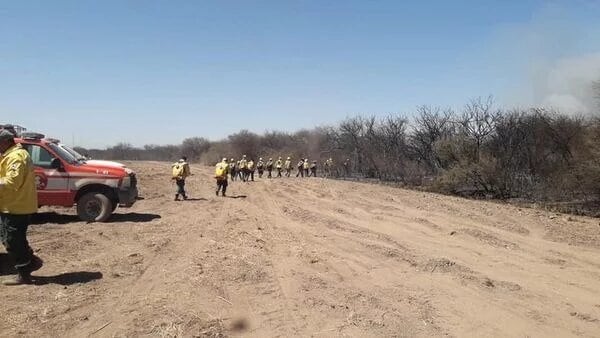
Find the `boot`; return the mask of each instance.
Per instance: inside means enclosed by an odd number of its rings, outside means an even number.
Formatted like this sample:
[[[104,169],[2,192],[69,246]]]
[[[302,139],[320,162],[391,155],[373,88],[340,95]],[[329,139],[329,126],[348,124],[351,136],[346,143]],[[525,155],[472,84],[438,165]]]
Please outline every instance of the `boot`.
[[[30,264],[25,267],[28,271],[30,273],[38,270],[43,267],[43,260],[37,256],[33,255],[31,260]]]
[[[176,194],[174,200],[175,201],[179,201],[179,194]]]
[[[31,277],[29,273],[24,271],[19,271],[15,278],[3,281],[4,286],[12,286],[21,285],[32,284],[32,282]]]

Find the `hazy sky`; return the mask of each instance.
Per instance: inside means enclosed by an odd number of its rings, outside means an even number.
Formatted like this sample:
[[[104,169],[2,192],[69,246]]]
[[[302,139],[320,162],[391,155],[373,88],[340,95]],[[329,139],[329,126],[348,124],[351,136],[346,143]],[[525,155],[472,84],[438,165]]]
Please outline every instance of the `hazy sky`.
[[[102,147],[124,141],[135,145],[177,143],[189,136],[202,136],[215,140],[243,128],[258,132],[269,130],[291,130],[333,123],[350,115],[402,113],[409,116],[417,105],[426,104],[459,107],[471,98],[493,94],[500,105],[523,105],[544,104],[585,112],[591,109],[587,83],[600,74],[600,3],[594,0],[554,1],[513,0],[483,1],[323,1],[224,1],[0,1],[0,122],[13,122],[86,147]]]

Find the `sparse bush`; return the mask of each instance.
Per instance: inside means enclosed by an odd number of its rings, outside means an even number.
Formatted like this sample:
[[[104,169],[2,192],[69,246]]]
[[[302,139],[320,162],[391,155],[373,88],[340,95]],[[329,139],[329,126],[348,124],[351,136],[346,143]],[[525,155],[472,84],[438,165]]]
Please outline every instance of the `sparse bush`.
[[[140,149],[124,142],[104,150],[77,149],[96,158],[105,158],[121,160],[174,160],[184,153],[192,160],[212,165],[224,157],[239,159],[244,153],[252,159],[291,156],[294,161],[300,158],[308,158],[322,163],[330,157],[334,160],[333,175],[340,176],[346,173],[342,164],[348,158],[352,177],[394,182],[444,193],[483,198],[520,199],[550,203],[577,203],[591,205],[600,201],[600,117],[590,118],[566,115],[544,109],[516,110],[503,111],[494,107],[492,99],[474,100],[465,106],[462,112],[427,106],[418,107],[412,122],[400,115],[391,115],[383,118],[359,116],[348,118],[336,126],[318,128],[291,133],[269,131],[261,135],[243,130],[220,141],[212,142],[200,137],[185,139],[181,145],[162,146],[150,145]]]

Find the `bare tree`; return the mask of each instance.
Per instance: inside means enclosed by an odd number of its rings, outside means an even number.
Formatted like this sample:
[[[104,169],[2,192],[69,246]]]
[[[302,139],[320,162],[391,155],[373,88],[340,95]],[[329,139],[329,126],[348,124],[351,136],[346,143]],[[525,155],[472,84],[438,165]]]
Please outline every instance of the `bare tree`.
[[[210,146],[210,142],[206,139],[201,137],[194,137],[190,138],[184,139],[181,145],[181,152],[186,156],[191,159],[196,160],[200,159],[201,155],[208,150]]]
[[[448,109],[443,111],[439,107],[421,106],[417,108],[417,115],[414,120],[413,129],[411,135],[411,149],[414,153],[416,159],[428,168],[430,172],[435,173],[439,171],[443,167],[441,159],[435,151],[434,147],[437,142],[443,139],[454,135],[454,127],[452,123],[454,114],[452,110]]]
[[[460,120],[458,122],[461,133],[469,140],[473,142],[474,148],[473,159],[475,162],[479,162],[481,155],[481,148],[485,141],[494,133],[496,125],[500,115],[500,111],[493,108],[493,99],[490,95],[486,100],[482,100],[481,98],[475,99],[466,105]]]

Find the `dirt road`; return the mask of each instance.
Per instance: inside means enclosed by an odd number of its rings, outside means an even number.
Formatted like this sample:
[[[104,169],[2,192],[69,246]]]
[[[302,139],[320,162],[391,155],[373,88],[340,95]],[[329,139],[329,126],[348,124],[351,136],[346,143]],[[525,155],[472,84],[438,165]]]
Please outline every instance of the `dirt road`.
[[[169,165],[164,163],[132,163],[140,176],[141,191],[145,198],[130,209],[120,209],[109,224],[87,224],[77,221],[72,210],[58,210],[58,215],[45,208],[30,231],[30,240],[46,263],[35,286],[0,287],[0,335],[94,337],[155,336],[309,336],[322,337],[345,336],[489,336],[540,337],[598,336],[600,332],[600,231],[599,220],[366,184],[318,179],[265,179],[246,184],[234,182],[230,186],[230,198],[214,197],[212,169],[193,168],[195,175],[187,182],[192,201],[172,202],[174,187],[168,180]],[[0,250],[1,274],[7,275],[6,255]]]

